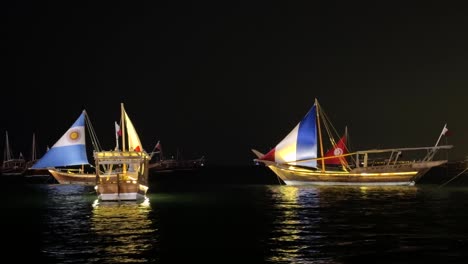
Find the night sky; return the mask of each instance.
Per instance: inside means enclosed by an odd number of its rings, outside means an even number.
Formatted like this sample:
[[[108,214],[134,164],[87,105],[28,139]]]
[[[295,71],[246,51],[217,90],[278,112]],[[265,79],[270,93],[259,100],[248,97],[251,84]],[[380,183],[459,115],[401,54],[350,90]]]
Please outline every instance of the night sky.
[[[58,140],[84,109],[88,112],[102,146],[106,149],[114,148],[114,122],[120,119],[120,105],[122,101],[139,134],[144,147],[149,152],[160,139],[166,156],[179,150],[184,158],[194,158],[204,155],[209,164],[252,164],[251,147],[265,152],[276,145],[303,117],[317,98],[338,131],[343,131],[347,125],[353,149],[430,146],[434,145],[445,123],[452,134],[441,142],[455,145],[449,153],[449,160],[464,159],[468,154],[468,124],[466,120],[468,92],[468,17],[464,8],[435,1],[418,4],[407,1],[377,1],[372,4],[353,1],[334,2],[330,1],[282,1],[277,3],[246,1],[181,2],[175,1],[111,1],[112,5],[90,1],[5,1],[1,4],[2,74],[0,144],[3,150],[5,130],[9,133],[10,143],[16,156],[20,150],[27,158],[30,154],[32,134],[36,133],[39,155]]]

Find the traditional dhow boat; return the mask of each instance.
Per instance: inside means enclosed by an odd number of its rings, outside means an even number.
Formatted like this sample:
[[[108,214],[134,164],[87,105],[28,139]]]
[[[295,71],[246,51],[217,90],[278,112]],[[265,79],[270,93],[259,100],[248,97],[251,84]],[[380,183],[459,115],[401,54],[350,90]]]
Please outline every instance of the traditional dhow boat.
[[[452,149],[451,145],[438,146],[440,139],[448,130],[445,125],[435,145],[430,147],[379,149],[351,152],[346,147],[346,135],[341,138],[337,144],[332,135],[333,127],[323,112],[316,99],[315,103],[299,124],[274,148],[265,154],[253,149],[252,150],[258,158],[253,161],[267,165],[286,185],[301,185],[305,184],[322,185],[413,185],[426,173],[433,167],[444,164],[448,160],[432,160],[439,149]],[[426,152],[422,158],[405,161],[400,160],[403,153],[414,152]],[[324,154],[321,126],[329,136],[331,149]]]
[[[102,201],[141,200],[145,198],[148,188],[148,164],[151,156],[143,149],[138,135],[133,125],[124,108],[123,104],[121,104],[121,131],[119,134],[122,138],[122,150],[108,151],[99,151],[94,153],[95,162],[97,167],[102,166],[109,167],[116,171],[115,177],[110,177],[106,174],[101,174],[98,170],[96,173],[97,182],[95,188],[98,195],[98,199]]]

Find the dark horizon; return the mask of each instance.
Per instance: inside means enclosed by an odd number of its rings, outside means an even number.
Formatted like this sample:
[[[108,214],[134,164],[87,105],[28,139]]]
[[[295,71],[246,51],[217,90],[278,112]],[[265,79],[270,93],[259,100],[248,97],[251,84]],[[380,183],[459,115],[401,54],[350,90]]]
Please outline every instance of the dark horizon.
[[[464,136],[468,131],[464,116],[467,95],[468,45],[465,32],[468,22],[462,8],[434,3],[416,4],[361,3],[254,3],[242,4],[189,2],[185,5],[169,2],[145,3],[115,3],[111,6],[101,3],[83,2],[78,5],[62,2],[11,1],[2,4],[3,65],[2,114],[0,147],[4,148],[5,130],[9,133],[10,143],[15,155],[30,156],[32,133],[36,134],[38,157],[44,153],[47,145],[52,146],[71,125],[83,110],[87,111],[103,147],[111,150],[114,146],[114,122],[120,118],[120,103],[123,103],[139,134],[145,150],[150,152],[159,139],[167,156],[179,149],[185,159],[206,156],[208,164],[253,164],[252,147],[266,153],[287,135],[307,112],[317,97],[339,133],[347,126],[354,149],[433,146],[446,123],[451,135],[440,142],[455,145],[448,153],[449,160],[463,160],[467,155],[468,140]]]

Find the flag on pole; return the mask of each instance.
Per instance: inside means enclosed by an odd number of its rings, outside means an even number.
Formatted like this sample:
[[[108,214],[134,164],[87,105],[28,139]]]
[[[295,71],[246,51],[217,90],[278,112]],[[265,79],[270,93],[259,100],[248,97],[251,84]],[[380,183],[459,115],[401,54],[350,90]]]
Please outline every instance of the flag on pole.
[[[333,165],[347,164],[346,158],[343,155],[348,153],[346,146],[346,136],[343,136],[335,146],[329,150],[327,152],[324,156],[325,157],[335,157],[333,158],[329,158],[325,159],[325,164],[335,164]]]
[[[116,145],[115,150],[119,150],[119,138],[122,134],[122,132],[118,123],[116,121],[115,123],[115,127]]]
[[[446,128],[446,124],[443,129],[442,134],[443,135],[449,136],[450,134],[450,133],[447,127]]]
[[[160,141],[158,141],[155,147],[155,149],[156,149],[160,151],[161,151],[162,147],[161,146]]]
[[[116,121],[115,124],[116,138],[119,138],[117,137],[122,136],[122,132],[118,123]]]

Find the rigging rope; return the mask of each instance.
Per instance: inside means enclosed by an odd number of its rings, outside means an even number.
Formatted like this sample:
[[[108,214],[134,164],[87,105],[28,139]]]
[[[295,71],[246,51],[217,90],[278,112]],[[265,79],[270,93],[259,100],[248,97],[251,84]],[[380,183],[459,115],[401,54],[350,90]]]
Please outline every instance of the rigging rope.
[[[468,171],[468,167],[466,168],[461,172],[449,180],[438,187],[439,188],[443,187],[444,186],[459,176],[467,171]]]

